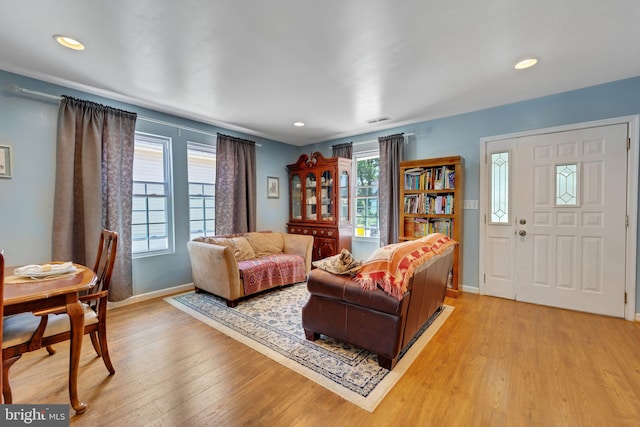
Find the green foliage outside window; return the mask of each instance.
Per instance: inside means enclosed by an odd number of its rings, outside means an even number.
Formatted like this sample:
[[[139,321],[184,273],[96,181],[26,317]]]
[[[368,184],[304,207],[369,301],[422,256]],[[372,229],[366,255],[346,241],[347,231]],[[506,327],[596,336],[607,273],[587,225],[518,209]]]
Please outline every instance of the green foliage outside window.
[[[355,236],[379,237],[378,210],[378,190],[379,168],[379,157],[357,160],[356,168],[356,221]]]

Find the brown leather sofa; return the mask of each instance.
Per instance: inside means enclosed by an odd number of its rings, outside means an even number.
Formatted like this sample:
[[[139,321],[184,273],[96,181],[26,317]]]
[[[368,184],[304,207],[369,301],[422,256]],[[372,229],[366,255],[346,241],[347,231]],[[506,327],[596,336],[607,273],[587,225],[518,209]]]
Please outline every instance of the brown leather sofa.
[[[306,338],[313,341],[319,338],[321,334],[355,345],[375,353],[381,366],[390,370],[394,367],[401,351],[434,313],[443,306],[448,277],[453,261],[453,246],[415,269],[409,283],[408,290],[400,300],[386,293],[379,288],[372,291],[364,289],[349,276],[336,275],[320,269],[313,269],[309,275],[307,285],[310,296],[308,301],[302,310],[302,322]]]

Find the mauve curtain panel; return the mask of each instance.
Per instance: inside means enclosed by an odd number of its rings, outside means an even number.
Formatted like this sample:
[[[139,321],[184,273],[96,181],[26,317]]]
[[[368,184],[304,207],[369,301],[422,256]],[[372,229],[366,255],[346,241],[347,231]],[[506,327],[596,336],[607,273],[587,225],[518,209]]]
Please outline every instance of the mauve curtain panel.
[[[383,246],[392,243],[398,242],[399,234],[399,218],[400,162],[403,161],[404,153],[404,134],[396,134],[378,138],[380,147],[379,174],[379,200],[380,240],[380,245]]]
[[[339,157],[343,158],[352,159],[353,151],[353,145],[350,141],[349,143],[345,143],[332,146],[332,157]]]
[[[59,106],[56,164],[56,182],[54,198],[54,214],[52,244],[53,260],[71,261],[92,267],[95,260],[100,233],[103,228],[115,231],[119,234],[116,263],[111,282],[109,300],[119,301],[132,296],[131,228],[134,142],[136,114],[94,103],[63,96]]]
[[[218,133],[216,143],[216,178],[215,201],[216,235],[227,235],[237,233],[242,233],[256,230],[256,167],[255,142]]]

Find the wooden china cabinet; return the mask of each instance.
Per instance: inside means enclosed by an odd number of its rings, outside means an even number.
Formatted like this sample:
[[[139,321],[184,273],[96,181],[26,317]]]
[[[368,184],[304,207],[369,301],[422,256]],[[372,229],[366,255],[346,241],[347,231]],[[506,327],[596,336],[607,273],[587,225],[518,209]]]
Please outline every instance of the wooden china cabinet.
[[[287,225],[289,233],[309,235],[314,237],[313,253],[312,260],[314,261],[338,254],[343,249],[351,250],[352,227],[351,222],[350,189],[351,159],[342,158],[326,158],[319,152],[313,152],[310,157],[303,153],[295,164],[286,165],[289,171],[290,218]]]

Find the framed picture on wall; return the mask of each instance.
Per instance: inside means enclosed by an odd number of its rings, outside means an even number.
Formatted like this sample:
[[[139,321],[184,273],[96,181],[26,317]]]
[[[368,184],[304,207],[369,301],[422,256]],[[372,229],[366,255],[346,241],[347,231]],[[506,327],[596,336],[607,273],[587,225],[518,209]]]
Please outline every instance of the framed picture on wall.
[[[279,178],[277,177],[267,177],[267,198],[270,198],[275,199],[279,198]]]
[[[12,174],[11,149],[11,146],[0,146],[0,178],[11,178]]]

